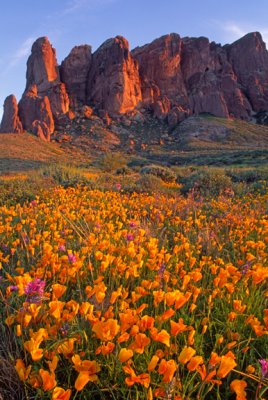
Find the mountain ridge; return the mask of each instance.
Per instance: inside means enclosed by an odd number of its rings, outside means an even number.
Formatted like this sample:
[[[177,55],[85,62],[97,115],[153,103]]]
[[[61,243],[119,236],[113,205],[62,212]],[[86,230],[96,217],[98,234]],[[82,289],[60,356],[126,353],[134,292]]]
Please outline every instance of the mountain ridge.
[[[27,61],[26,88],[18,104],[14,95],[7,96],[4,105],[4,111],[0,131],[4,133],[17,133],[28,131],[47,141],[60,130],[68,131],[68,127],[75,118],[91,118],[97,115],[107,125],[131,118],[144,119],[148,111],[158,120],[167,122],[168,126],[172,129],[189,116],[206,113],[225,118],[236,118],[249,121],[258,113],[268,111],[268,52],[259,32],[251,32],[233,43],[222,46],[204,37],[194,38],[188,37],[182,38],[176,33],[165,35],[130,51],[128,40],[121,36],[106,40],[93,54],[90,45],[75,46],[64,60],[58,65],[55,51],[47,37],[38,38],[33,44],[31,54]]]

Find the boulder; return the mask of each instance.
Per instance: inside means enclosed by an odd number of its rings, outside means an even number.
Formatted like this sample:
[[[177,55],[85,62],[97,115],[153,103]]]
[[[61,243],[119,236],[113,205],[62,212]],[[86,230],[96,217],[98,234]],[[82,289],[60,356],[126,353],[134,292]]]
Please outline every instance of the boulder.
[[[0,130],[1,133],[19,133],[23,132],[23,127],[18,114],[18,106],[16,98],[14,95],[10,95],[5,99],[4,106],[4,111],[1,123]]]
[[[49,128],[46,123],[38,120],[34,120],[32,124],[32,130],[36,135],[38,137],[42,140],[50,142],[50,135],[51,133]]]

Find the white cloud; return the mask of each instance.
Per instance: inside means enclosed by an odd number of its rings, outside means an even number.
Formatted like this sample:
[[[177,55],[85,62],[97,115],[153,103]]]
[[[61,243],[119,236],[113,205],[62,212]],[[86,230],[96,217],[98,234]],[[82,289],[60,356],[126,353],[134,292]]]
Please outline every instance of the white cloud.
[[[27,56],[29,55],[31,48],[32,45],[35,39],[36,38],[30,37],[29,37],[22,43],[12,57],[10,62],[8,66],[11,67],[12,67],[16,65],[23,59]]]
[[[248,33],[257,31],[261,33],[263,39],[267,44],[268,46],[268,27],[262,27],[249,24],[245,24],[233,21],[217,22],[219,21],[215,22],[219,28],[223,31],[224,35],[224,40],[229,43],[230,43],[242,37]]]
[[[77,11],[82,9],[83,8],[95,8],[112,3],[117,0],[70,0],[66,8],[64,9],[62,14],[65,15],[70,14]]]

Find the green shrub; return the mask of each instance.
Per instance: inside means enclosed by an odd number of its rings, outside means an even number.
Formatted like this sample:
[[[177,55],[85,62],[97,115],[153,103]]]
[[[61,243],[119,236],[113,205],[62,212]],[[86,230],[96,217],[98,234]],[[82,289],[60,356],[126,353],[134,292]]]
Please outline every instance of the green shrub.
[[[228,171],[226,175],[230,176],[233,182],[242,182],[251,183],[256,182],[262,180],[267,180],[268,178],[268,170],[266,169],[261,169],[253,168],[251,169],[233,169]]]
[[[148,165],[150,166],[145,166],[141,169],[140,173],[143,175],[145,175],[147,174],[155,176],[162,179],[165,182],[175,182],[177,177],[176,175],[170,168],[156,165]]]
[[[88,179],[84,176],[82,171],[79,168],[68,165],[52,164],[45,167],[40,171],[42,177],[48,177],[52,179],[55,183],[63,186],[64,187],[74,187],[78,185],[85,185],[89,184]]]
[[[146,192],[150,193],[160,191],[160,190],[163,185],[163,181],[158,177],[154,175],[147,174],[145,175],[140,177],[136,182],[136,191],[141,192]]]
[[[193,190],[201,195],[206,196],[217,196],[221,193],[227,190],[232,190],[233,186],[232,181],[230,177],[226,175],[224,170],[204,168],[197,171],[186,177],[178,182],[183,184],[181,191],[184,193],[188,193],[188,192]]]

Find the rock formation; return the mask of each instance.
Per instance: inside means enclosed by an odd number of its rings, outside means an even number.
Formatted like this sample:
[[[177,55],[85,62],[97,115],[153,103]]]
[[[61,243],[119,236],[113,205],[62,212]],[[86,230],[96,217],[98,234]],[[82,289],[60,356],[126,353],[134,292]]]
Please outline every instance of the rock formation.
[[[31,131],[37,134],[37,126],[38,128],[39,136],[49,141],[50,137],[50,134],[54,132],[54,121],[50,105],[50,102],[47,96],[42,97],[38,95],[37,86],[33,84],[23,96],[19,103],[19,115],[25,130]],[[40,133],[42,128],[42,134]]]
[[[61,65],[60,71],[61,75],[61,79],[63,83],[65,83],[67,91],[69,95],[71,107],[75,108],[86,103],[86,91],[88,74],[90,69],[92,56],[91,51],[91,47],[87,45],[81,45],[73,48],[68,56],[64,60]]]
[[[5,99],[4,106],[4,111],[2,120],[0,128],[0,132],[3,133],[19,133],[23,132],[23,127],[18,114],[18,106],[16,98],[14,95],[10,95]]]
[[[100,109],[106,110],[109,114],[114,115],[123,114],[135,108],[142,100],[140,80],[137,63],[130,54],[128,41],[120,36],[115,37],[117,38],[107,40],[93,55],[91,67],[89,73],[87,89],[88,95],[87,101]]]
[[[145,117],[140,113],[149,111],[157,118],[168,123],[170,127],[174,127],[188,116],[205,112],[227,118],[231,117],[250,120],[254,114],[268,112],[268,53],[260,34],[256,32],[248,34],[230,45],[222,46],[203,37],[197,38],[183,38],[174,33],[160,37],[152,42],[130,52],[127,40],[120,35],[106,41],[92,54],[90,45],[75,46],[58,68],[55,51],[46,37],[38,38],[32,47],[32,51],[27,63],[26,88],[18,107],[14,96],[9,96],[5,102],[1,131],[21,132],[23,130],[29,130],[48,141],[55,128],[61,128],[62,124],[67,127],[73,118],[92,119],[96,112],[105,124],[109,124],[122,117],[126,126],[130,115],[135,114]]]

